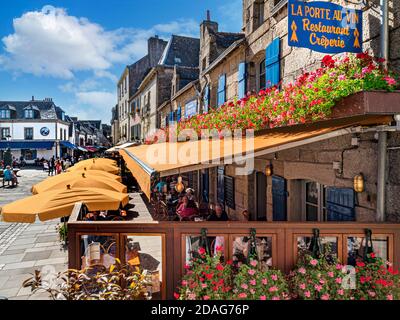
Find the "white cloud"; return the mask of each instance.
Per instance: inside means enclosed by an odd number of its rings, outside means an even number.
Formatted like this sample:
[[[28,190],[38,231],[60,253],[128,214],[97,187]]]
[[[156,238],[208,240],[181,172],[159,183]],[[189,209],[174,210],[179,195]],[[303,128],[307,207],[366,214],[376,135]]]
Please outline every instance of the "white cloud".
[[[117,63],[129,64],[140,58],[147,53],[147,38],[157,33],[163,38],[168,38],[171,33],[189,35],[197,35],[199,27],[196,21],[182,19],[163,24],[158,24],[148,29],[135,29],[124,28],[108,31],[98,24],[92,22],[85,18],[81,18],[69,15],[65,9],[46,6],[40,11],[34,11],[28,12],[13,20],[14,33],[2,38],[5,54],[0,55],[0,66],[17,74],[22,73],[28,73],[40,76],[48,76],[67,79],[72,79],[78,71],[92,71],[96,77],[103,77],[115,81],[117,77],[108,70]]]

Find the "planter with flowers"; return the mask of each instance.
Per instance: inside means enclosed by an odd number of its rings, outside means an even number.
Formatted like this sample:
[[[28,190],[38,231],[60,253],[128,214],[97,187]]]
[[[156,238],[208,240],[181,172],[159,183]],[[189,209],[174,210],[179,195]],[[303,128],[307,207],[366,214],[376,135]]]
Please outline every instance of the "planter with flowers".
[[[159,131],[151,136],[145,142],[149,144],[168,140],[170,130],[179,133],[187,129],[195,131],[199,137],[202,130],[216,130],[223,137],[221,133],[225,130],[246,129],[259,130],[312,122],[339,117],[344,117],[356,114],[343,99],[360,93],[381,91],[382,92],[394,92],[399,86],[399,82],[396,76],[381,66],[382,60],[374,58],[366,53],[356,55],[348,54],[337,58],[327,55],[321,60],[321,67],[311,72],[304,72],[294,82],[275,87],[268,88],[260,91],[257,95],[251,94],[242,99],[229,101],[217,108],[210,108],[209,112],[196,115],[188,119],[182,119],[175,127]],[[378,94],[378,98],[382,101],[382,95]],[[352,102],[364,103],[356,99]],[[399,94],[392,93],[397,99]],[[389,101],[386,105],[393,106]],[[355,106],[360,109],[365,107]]]
[[[233,299],[248,300],[284,300],[289,298],[289,292],[287,283],[284,275],[278,270],[273,270],[261,271],[259,267],[259,262],[256,260],[251,260],[248,265],[244,264],[241,265],[234,279]]]
[[[293,299],[316,300],[387,300],[400,299],[400,282],[399,271],[395,270],[381,259],[376,257],[374,253],[370,253],[366,262],[358,260],[355,269],[355,274],[351,272],[352,269],[341,264],[336,260],[333,262],[331,256],[329,260],[323,255],[319,258],[315,258],[310,255],[305,255],[300,258],[297,267],[289,274],[289,281]]]
[[[400,278],[399,271],[394,269],[392,265],[387,263],[373,253],[368,254],[367,262],[359,261],[356,264],[356,288],[352,294],[355,300],[400,300]]]
[[[221,300],[230,299],[232,287],[231,281],[232,277],[232,270],[231,263],[222,263],[221,254],[222,256],[222,248],[216,247],[216,253],[213,257],[209,255],[204,248],[199,248],[198,253],[199,258],[192,258],[189,264],[185,265],[186,273],[182,279],[180,288],[174,295],[175,299],[184,300]]]
[[[309,254],[305,254],[300,257],[296,268],[289,273],[289,281],[293,299],[316,300],[346,300],[350,298],[349,291],[344,289],[343,285],[346,279],[347,272],[343,265],[329,257],[329,261],[323,254],[319,258],[315,258]]]

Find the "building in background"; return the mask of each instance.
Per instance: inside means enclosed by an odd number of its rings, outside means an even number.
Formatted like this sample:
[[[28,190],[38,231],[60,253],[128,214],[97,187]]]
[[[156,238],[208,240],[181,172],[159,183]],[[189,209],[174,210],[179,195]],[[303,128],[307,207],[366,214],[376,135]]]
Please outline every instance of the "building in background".
[[[39,159],[43,158],[48,159],[54,156],[59,158],[62,154],[62,149],[64,145],[69,146],[71,137],[70,122],[67,120],[65,112],[53,102],[51,98],[47,98],[43,100],[36,100],[33,96],[30,101],[0,101],[0,157],[2,160],[4,151],[9,148],[13,156],[17,159],[23,159],[28,163],[34,163],[35,159]]]
[[[146,76],[140,85],[138,91],[133,97],[133,109],[141,129],[139,138],[143,139],[171,121],[175,121],[181,119],[181,109],[172,103],[171,98],[177,91],[190,82],[195,81],[198,74],[199,39],[184,36],[172,35],[165,49],[159,62]]]
[[[140,84],[144,78],[149,72],[158,62],[167,44],[167,42],[155,36],[148,39],[148,54],[129,66],[126,66],[121,76],[117,86],[118,98],[118,102],[116,109],[113,113],[113,118],[112,122],[113,128],[113,144],[119,144],[133,140],[132,139],[133,127],[140,122],[133,111],[137,108],[133,98],[138,90]]]

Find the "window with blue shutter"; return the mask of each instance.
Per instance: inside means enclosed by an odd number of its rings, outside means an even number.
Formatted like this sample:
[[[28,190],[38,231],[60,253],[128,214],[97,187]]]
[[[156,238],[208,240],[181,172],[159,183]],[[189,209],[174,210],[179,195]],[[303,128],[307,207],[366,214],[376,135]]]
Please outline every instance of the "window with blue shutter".
[[[355,221],[355,193],[353,189],[349,188],[340,188],[329,187],[327,190],[326,206],[327,210],[327,221]]]
[[[265,67],[266,69],[266,87],[274,86],[279,84],[280,80],[280,38],[275,38],[270,45],[267,46],[266,51]]]
[[[181,110],[181,106],[178,106],[178,108],[176,112],[176,120],[178,123],[181,119],[181,112],[182,114]]]
[[[226,75],[224,74],[219,77],[218,86],[217,101],[218,107],[225,103],[226,99]]]
[[[287,186],[286,179],[278,176],[272,176],[272,190],[273,212],[273,221],[287,221]]]
[[[203,103],[203,113],[207,113],[209,109],[210,97],[210,89],[209,85],[207,85],[204,92]]]
[[[245,97],[246,93],[246,66],[245,62],[241,62],[240,64],[239,62],[238,73],[238,98],[241,99]]]
[[[174,122],[174,113],[172,110],[169,114],[169,121],[170,123]]]

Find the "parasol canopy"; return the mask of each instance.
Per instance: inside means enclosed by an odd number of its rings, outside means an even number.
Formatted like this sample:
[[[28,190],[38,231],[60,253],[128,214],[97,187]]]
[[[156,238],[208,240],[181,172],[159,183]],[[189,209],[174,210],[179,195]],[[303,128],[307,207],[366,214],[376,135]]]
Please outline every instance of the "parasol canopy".
[[[98,188],[72,188],[68,187],[64,189],[53,190],[28,197],[11,203],[4,206],[1,210],[1,217],[3,221],[10,222],[31,223],[35,222],[37,215],[41,221],[44,221],[69,216],[77,202],[82,202],[87,206],[90,211],[107,210],[116,210],[127,205],[129,201],[129,195],[125,194]]]

